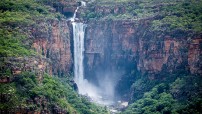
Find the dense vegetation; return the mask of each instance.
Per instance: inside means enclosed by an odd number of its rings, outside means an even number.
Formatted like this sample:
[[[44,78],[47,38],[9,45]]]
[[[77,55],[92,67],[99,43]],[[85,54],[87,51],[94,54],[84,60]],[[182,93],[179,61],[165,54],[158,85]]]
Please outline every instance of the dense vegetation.
[[[73,89],[71,76],[61,78],[57,78],[57,76],[51,76],[46,73],[40,81],[35,72],[23,72],[20,74],[13,74],[11,70],[11,66],[7,63],[4,62],[5,57],[12,58],[16,57],[20,58],[25,57],[29,59],[30,56],[34,57],[36,56],[43,57],[40,54],[35,52],[31,45],[36,37],[33,31],[38,30],[40,34],[52,27],[48,25],[50,20],[56,20],[67,19],[63,15],[55,11],[55,10],[52,6],[61,2],[57,1],[51,2],[48,0],[39,1],[37,0],[1,0],[0,3],[0,62],[0,79],[1,83],[0,84],[0,103],[0,113],[5,113],[19,111],[22,113],[35,112],[60,113],[58,112],[67,113],[96,114],[100,114],[109,113],[106,109],[100,106],[94,104],[88,101],[85,97],[81,96]],[[4,79],[8,79],[8,80],[4,82]],[[17,65],[18,61],[15,61]],[[68,0],[65,1],[68,2]]]
[[[118,83],[120,83],[117,87],[117,92],[120,91],[119,94],[122,96],[126,95],[123,99],[128,99],[127,93],[129,93],[131,97],[130,102],[131,103],[128,108],[121,113],[126,114],[143,114],[141,113],[148,114],[191,114],[189,113],[200,114],[202,111],[202,93],[201,89],[202,85],[201,83],[202,79],[200,73],[199,75],[195,75],[191,74],[182,68],[181,70],[178,70],[172,73],[167,72],[163,71],[156,76],[155,79],[150,79],[150,75],[146,74],[142,75],[134,70],[127,75]]]
[[[188,114],[192,113],[196,114],[200,114],[202,110],[201,111],[202,105],[202,93],[201,88],[202,86],[200,82],[202,80],[200,76],[198,76],[181,74],[176,76],[172,78],[176,78],[173,82],[172,79],[166,78],[166,81],[149,81],[149,83],[147,78],[147,83],[145,83],[144,79],[140,79],[133,84],[132,87],[136,93],[134,93],[134,99],[135,97],[134,103],[133,103],[122,113],[127,114],[143,114],[141,113],[150,114],[159,114],[163,113],[164,114],[168,114],[172,113],[173,114]],[[168,77],[174,75],[167,75]]]
[[[24,43],[22,43],[26,36],[22,35],[17,32],[13,31],[9,31],[5,29],[0,29],[0,33],[1,37],[0,40],[1,44],[0,47],[0,56],[15,56],[30,55],[31,53],[31,51],[27,49],[25,45],[22,44]]]
[[[195,32],[199,32],[202,31],[202,27],[201,23],[202,19],[202,1],[200,0],[173,0],[171,1],[163,0],[114,0],[116,1],[109,0],[98,0],[95,2],[91,3],[85,13],[82,13],[83,18],[88,20],[92,19],[101,20],[106,20],[110,19],[115,20],[120,20],[126,19],[138,21],[138,20],[148,18],[152,19],[151,24],[152,24],[151,29],[151,30],[158,31],[169,31],[179,29],[188,31],[190,30]],[[95,9],[99,7],[104,8],[101,10],[102,11],[96,10],[94,11],[96,12],[91,12]],[[106,13],[106,12],[102,10],[106,10],[107,8],[110,12],[111,13]],[[116,9],[117,11],[114,10]]]
[[[0,35],[1,33],[0,42],[0,56],[3,57],[7,56],[5,57],[12,56],[10,57],[17,56],[27,56],[33,54],[33,52],[31,48],[31,43],[33,39],[31,36],[31,31],[28,31],[31,26],[34,30],[34,28],[38,28],[43,25],[38,25],[37,22],[44,21],[52,19],[59,19],[64,16],[60,14],[55,12],[51,12],[51,7],[45,6],[38,3],[33,0],[18,0],[14,1],[10,0],[4,0],[0,1]]]
[[[94,104],[90,103],[87,99],[83,97],[78,95],[74,89],[70,86],[70,79],[67,78],[71,76],[61,79],[54,77],[48,76],[47,74],[45,75],[42,83],[38,83],[40,82],[36,79],[36,75],[30,72],[25,72],[21,74],[17,76],[16,76],[13,82],[8,84],[0,84],[0,88],[1,94],[7,95],[6,96],[6,100],[7,98],[8,102],[1,102],[0,107],[1,111],[3,109],[8,110],[16,108],[20,106],[22,109],[25,108],[31,111],[35,111],[48,110],[50,113],[53,108],[54,107],[58,107],[67,112],[72,113],[93,114],[98,114],[96,113],[102,114],[107,113],[107,110]],[[42,100],[43,102],[40,101]]]

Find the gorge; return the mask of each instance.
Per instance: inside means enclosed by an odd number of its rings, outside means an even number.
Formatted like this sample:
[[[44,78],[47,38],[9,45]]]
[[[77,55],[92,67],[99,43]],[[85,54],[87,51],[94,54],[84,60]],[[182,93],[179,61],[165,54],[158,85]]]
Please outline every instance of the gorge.
[[[201,83],[202,79],[202,17],[202,4],[201,0],[175,0],[171,1],[161,0],[82,0],[41,0],[16,0],[19,2],[8,0],[2,0],[0,4],[0,74],[0,113],[4,114],[11,113],[36,113],[41,114],[45,113],[52,114],[105,114],[110,113],[133,114],[187,114],[194,113],[198,114],[202,113],[202,87]]]

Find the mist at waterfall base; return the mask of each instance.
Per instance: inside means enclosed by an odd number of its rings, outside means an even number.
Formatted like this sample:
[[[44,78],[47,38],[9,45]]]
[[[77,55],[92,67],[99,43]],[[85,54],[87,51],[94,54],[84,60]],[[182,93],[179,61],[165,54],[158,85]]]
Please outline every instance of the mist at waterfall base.
[[[116,80],[116,79],[112,77],[117,77],[114,75],[112,75],[116,73],[108,73],[110,74],[106,73],[108,74],[103,75],[98,78],[97,77],[98,83],[99,84],[94,84],[92,81],[92,83],[86,79],[82,80],[84,81],[79,82],[75,80],[77,84],[79,89],[79,93],[83,95],[88,96],[92,99],[91,100],[99,104],[108,105],[113,105],[115,103],[116,99],[116,95],[114,93],[115,86],[117,81]]]

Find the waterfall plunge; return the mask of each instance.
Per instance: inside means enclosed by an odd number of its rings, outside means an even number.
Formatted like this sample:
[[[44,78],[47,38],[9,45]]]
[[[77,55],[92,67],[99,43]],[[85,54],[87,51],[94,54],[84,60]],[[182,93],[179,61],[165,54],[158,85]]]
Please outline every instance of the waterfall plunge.
[[[83,57],[84,47],[84,36],[85,28],[83,23],[78,23],[74,22],[72,23],[73,27],[73,31],[74,45],[74,71],[75,81],[79,87],[79,93],[80,91],[80,87],[81,87],[83,86],[79,86],[82,85],[84,78],[83,64],[83,60],[84,56]]]
[[[82,23],[73,22],[72,24],[73,26],[73,32],[74,48],[74,79],[78,86],[79,92],[80,94],[87,95],[93,98],[97,97],[98,96],[96,91],[99,90],[96,87],[91,84],[85,79],[84,78],[84,70],[83,66],[85,65],[83,65],[84,53],[83,55],[84,51],[84,38],[86,25]]]
[[[78,6],[73,16],[70,20],[72,22],[73,30],[74,49],[74,79],[77,84],[79,91],[80,94],[87,95],[93,98],[97,97],[98,96],[96,90],[97,92],[97,88],[91,84],[85,79],[84,78],[84,71],[83,64],[84,54],[83,54],[85,49],[84,48],[84,38],[86,25],[80,22],[75,22],[76,14],[79,8]],[[85,2],[81,2],[81,6],[85,6],[86,5]]]
[[[106,104],[104,105],[111,104],[112,101],[107,100],[104,101],[102,97],[103,93],[103,89],[100,88],[88,82],[89,81],[84,78],[84,64],[83,66],[84,53],[85,49],[84,48],[84,41],[85,31],[86,25],[80,22],[75,22],[76,14],[79,8],[78,6],[77,9],[75,11],[74,16],[70,19],[72,23],[73,28],[73,32],[74,48],[74,79],[78,87],[79,93],[79,94],[91,96],[92,100],[100,104]],[[85,6],[85,2],[81,2],[81,6]],[[112,86],[107,87],[108,88]],[[106,92],[105,89],[104,92]],[[109,93],[108,91],[107,93]]]

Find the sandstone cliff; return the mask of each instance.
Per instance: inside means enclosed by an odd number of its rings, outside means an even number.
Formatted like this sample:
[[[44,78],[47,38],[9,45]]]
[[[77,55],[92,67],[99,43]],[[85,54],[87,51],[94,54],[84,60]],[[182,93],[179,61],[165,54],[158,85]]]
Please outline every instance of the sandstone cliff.
[[[43,55],[47,58],[51,60],[52,64],[52,70],[54,75],[57,75],[62,76],[70,72],[70,71],[72,67],[72,55],[70,49],[70,33],[68,24],[69,23],[65,20],[60,21],[54,20],[51,21],[46,23],[42,22],[38,23],[41,25],[46,24],[48,25],[44,26],[43,25],[40,29],[38,28],[37,28],[33,30],[33,34],[35,37],[34,41],[32,46],[36,49],[37,52]],[[49,28],[42,33],[41,34],[41,29],[44,30],[47,26],[51,26]]]
[[[152,18],[148,19],[143,19],[138,21],[130,20],[119,20],[97,21],[88,21],[86,30],[85,45],[85,74],[86,78],[92,82],[101,86],[104,82],[99,81],[106,77],[108,74],[108,80],[112,80],[116,87],[117,95],[119,94],[125,99],[129,99],[128,95],[133,97],[133,94],[135,97],[134,91],[140,94],[143,90],[130,90],[131,86],[137,78],[139,76],[148,76],[149,80],[158,80],[165,81],[169,78],[167,74],[173,74],[177,72],[183,71],[188,72],[194,75],[198,74],[201,75],[202,73],[202,67],[201,58],[202,50],[201,45],[202,35],[192,35],[188,32],[181,31],[181,30],[168,33],[160,32],[153,32],[150,27]]]
[[[196,73],[201,74],[202,70],[201,71],[202,66],[200,54],[202,53],[200,45],[202,37],[200,35],[196,36],[189,36],[185,33],[180,31],[175,31],[175,33],[166,34],[164,33],[155,33],[150,30],[150,19],[145,19],[137,22],[128,20],[112,21],[90,21],[86,30],[86,47],[85,54],[87,62],[86,63],[87,68],[94,72],[96,67],[100,67],[104,64],[108,64],[105,66],[113,66],[117,68],[121,67],[126,71],[128,62],[134,64],[140,72],[152,74],[150,78],[155,78],[155,74],[157,74],[162,71],[172,72],[182,68],[188,70],[192,73]]]

